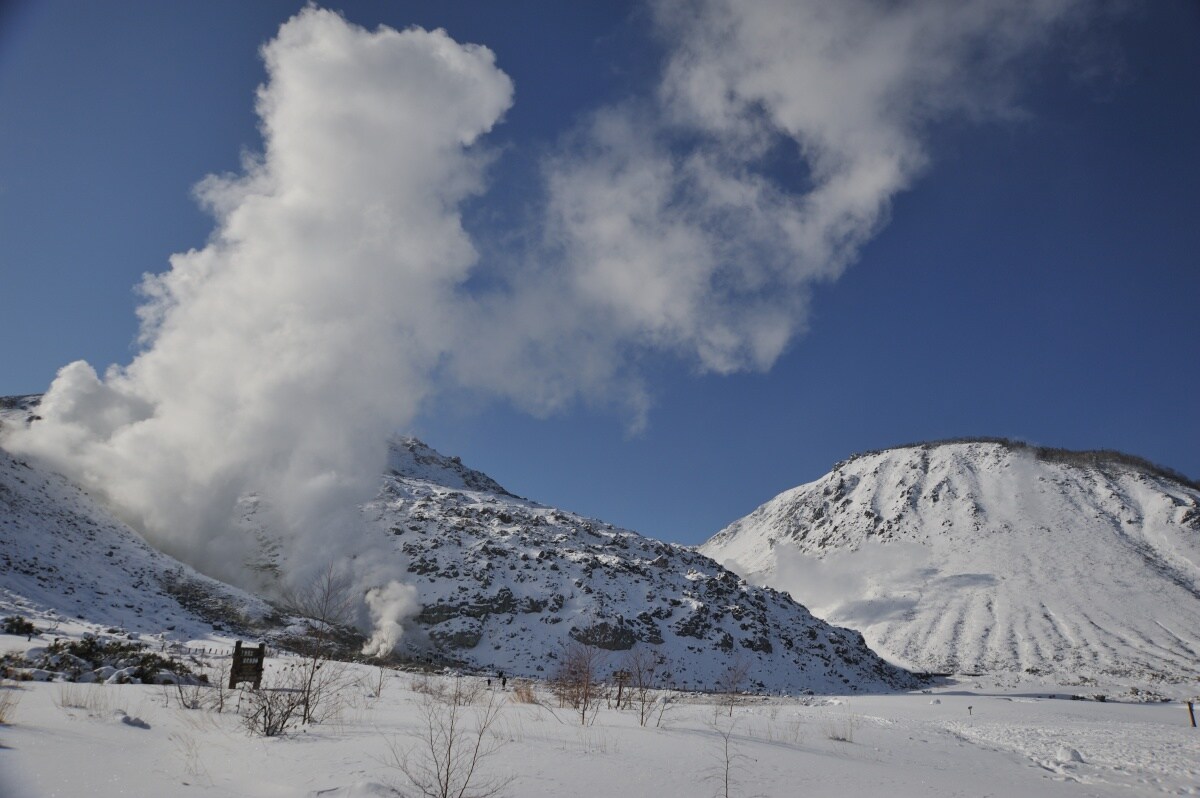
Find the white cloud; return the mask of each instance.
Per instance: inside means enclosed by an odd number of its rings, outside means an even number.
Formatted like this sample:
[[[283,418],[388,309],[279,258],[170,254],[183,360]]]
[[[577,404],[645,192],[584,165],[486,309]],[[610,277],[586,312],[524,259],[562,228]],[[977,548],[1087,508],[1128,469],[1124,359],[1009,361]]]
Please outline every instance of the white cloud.
[[[595,111],[582,121],[544,168],[546,192],[541,240],[521,267],[508,270],[505,288],[481,299],[466,326],[467,340],[452,350],[447,369],[464,385],[499,393],[536,412],[550,412],[576,400],[625,405],[635,428],[644,422],[650,397],[635,364],[645,352],[662,352],[681,357],[703,373],[769,369],[806,326],[812,285],[837,278],[886,221],[893,198],[912,184],[929,159],[924,141],[932,124],[949,117],[1008,117],[1018,113],[1014,100],[1021,63],[1077,16],[1082,4],[1073,0],[924,0],[916,2],[683,0],[655,3],[655,20],[668,53],[661,81],[650,95]]]

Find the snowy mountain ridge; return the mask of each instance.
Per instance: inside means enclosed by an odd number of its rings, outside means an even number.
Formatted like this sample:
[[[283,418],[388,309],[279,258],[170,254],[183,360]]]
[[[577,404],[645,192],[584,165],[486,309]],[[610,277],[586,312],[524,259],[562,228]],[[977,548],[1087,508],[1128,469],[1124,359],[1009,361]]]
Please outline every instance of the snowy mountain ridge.
[[[1007,671],[1057,674],[1067,678],[1120,677],[1148,674],[1170,680],[1195,678],[1200,642],[1200,492],[1195,483],[1139,459],[1106,451],[1075,453],[991,439],[908,446],[868,453],[841,462],[826,476],[783,493],[712,537],[700,550],[755,582],[786,590],[829,621],[859,629],[875,649],[921,669],[952,672]]]
[[[396,553],[418,595],[420,607],[406,622],[401,654],[516,675],[551,677],[564,647],[574,640],[605,650],[608,668],[618,668],[632,650],[650,654],[663,685],[715,689],[734,672],[741,673],[739,688],[794,692],[888,691],[916,685],[914,678],[870,652],[858,633],[828,626],[782,593],[754,586],[687,547],[658,542],[610,525],[513,496],[492,479],[410,437],[389,442],[389,459],[378,496],[362,507],[362,518]],[[288,620],[261,599],[201,575],[150,546],[74,484],[0,451],[0,611],[71,617],[166,637],[201,637],[214,627],[278,638]],[[258,496],[246,494],[242,525],[259,540],[261,552],[248,566],[267,576],[281,551],[270,530],[259,527]],[[0,410],[0,424],[27,424],[36,411],[36,397],[8,400]]]
[[[915,684],[909,676],[878,659],[855,633],[827,626],[781,593],[751,585],[688,547],[660,542],[592,519],[512,496],[486,477],[410,438],[393,443],[391,467],[378,498],[364,507],[364,514],[392,537],[420,594],[422,606],[406,639],[414,654],[427,647],[473,666],[541,676],[551,675],[563,646],[573,639],[608,651],[614,667],[634,648],[659,658],[661,672],[673,685],[713,689],[736,665],[745,668],[745,687],[794,691],[888,690]]]
[[[517,498],[486,474],[463,465],[460,458],[443,456],[416,438],[409,436],[398,436],[389,441],[388,471],[393,475],[432,483],[455,489],[472,490]]]

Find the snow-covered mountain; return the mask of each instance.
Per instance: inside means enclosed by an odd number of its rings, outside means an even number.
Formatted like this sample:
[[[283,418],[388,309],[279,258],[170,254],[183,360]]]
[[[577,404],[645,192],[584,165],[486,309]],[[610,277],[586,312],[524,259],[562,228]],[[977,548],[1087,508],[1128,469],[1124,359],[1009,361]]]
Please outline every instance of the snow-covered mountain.
[[[732,672],[742,672],[740,688],[844,693],[911,687],[915,679],[872,653],[857,632],[830,626],[780,592],[753,586],[690,548],[664,543],[512,495],[493,480],[411,438],[394,440],[378,497],[362,507],[363,519],[391,544],[417,590],[421,609],[406,622],[402,653],[519,675],[550,676],[564,647],[574,639],[608,651],[607,667],[618,668],[632,649],[656,655],[660,680],[683,688],[718,688]],[[25,610],[36,616],[54,613],[148,633],[176,627],[195,637],[210,620],[273,636],[287,620],[258,598],[205,577],[150,547],[75,485],[0,451],[0,611]],[[257,527],[254,497],[247,497],[245,526],[262,541],[262,555],[249,565],[268,573],[279,552],[269,530]],[[0,423],[27,423],[36,412],[36,396],[4,400]]]
[[[145,634],[168,633],[173,638],[186,640],[219,631],[251,634],[274,625],[278,620],[264,600],[205,576],[147,545],[137,534],[86,493],[60,475],[44,471],[0,449],[0,615],[21,614],[37,620],[40,626],[55,619],[83,621]],[[36,410],[37,396],[0,399],[0,424],[25,423]]]
[[[1195,679],[1200,667],[1200,485],[1142,460],[1112,452],[1071,452],[997,440],[975,440],[910,446],[854,456],[817,481],[784,492],[711,538],[700,550],[755,582],[785,590],[829,621],[861,630],[874,649],[921,669],[943,672],[1009,671],[1053,674],[1067,679],[1154,676],[1170,680]]]
[[[550,676],[564,644],[575,639],[609,651],[610,666],[617,667],[632,648],[661,656],[660,672],[678,686],[715,688],[738,664],[745,665],[745,685],[774,690],[844,691],[889,689],[913,684],[908,675],[884,663],[865,646],[857,633],[828,626],[780,592],[756,587],[687,547],[659,542],[605,523],[515,497],[486,476],[439,454],[415,439],[402,439],[392,443],[390,469],[378,498],[363,510],[395,542],[419,591],[422,607],[406,640],[413,646],[430,646],[445,657],[513,673]]]

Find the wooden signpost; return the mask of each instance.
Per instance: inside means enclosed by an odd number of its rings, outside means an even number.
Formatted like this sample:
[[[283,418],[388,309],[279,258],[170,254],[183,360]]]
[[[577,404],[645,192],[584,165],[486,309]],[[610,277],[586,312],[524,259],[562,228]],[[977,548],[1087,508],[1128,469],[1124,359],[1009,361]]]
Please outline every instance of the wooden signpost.
[[[617,682],[618,688],[617,704],[618,708],[622,706],[622,701],[623,687],[627,684],[631,677],[631,673],[627,670],[618,670],[613,673],[613,679]]]
[[[235,642],[230,670],[229,688],[234,690],[239,682],[251,681],[255,689],[259,689],[261,685],[266,649],[265,643],[256,647],[250,646],[244,647],[241,640]]]

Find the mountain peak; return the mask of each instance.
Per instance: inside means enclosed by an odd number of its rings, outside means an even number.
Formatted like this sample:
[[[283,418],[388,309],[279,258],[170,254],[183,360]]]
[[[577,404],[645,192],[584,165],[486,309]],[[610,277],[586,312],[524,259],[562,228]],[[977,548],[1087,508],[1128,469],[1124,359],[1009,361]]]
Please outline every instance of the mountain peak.
[[[459,490],[472,490],[506,496],[515,496],[489,476],[464,465],[459,457],[446,457],[415,437],[407,436],[395,436],[389,442],[389,454],[387,467],[390,473],[395,476],[423,481]]]
[[[860,630],[875,650],[926,670],[1058,672],[1065,677],[1146,674],[1169,679],[1194,678],[1195,640],[1200,638],[1200,489],[1176,473],[1117,452],[1072,452],[999,439],[968,439],[886,449],[850,458],[816,481],[786,491],[715,535],[699,549],[756,583],[781,589],[828,621]]]
[[[1135,471],[1178,482],[1187,487],[1200,490],[1200,480],[1194,480],[1179,472],[1141,457],[1112,449],[1076,450],[1059,447],[1044,446],[1006,437],[979,436],[975,437],[962,437],[916,442],[862,452],[852,455],[834,466],[835,471],[861,458],[905,450],[919,450],[928,451],[947,447],[981,445],[999,447],[1010,452],[1026,454],[1038,460],[1049,463],[1060,463],[1086,468],[1118,468]]]

